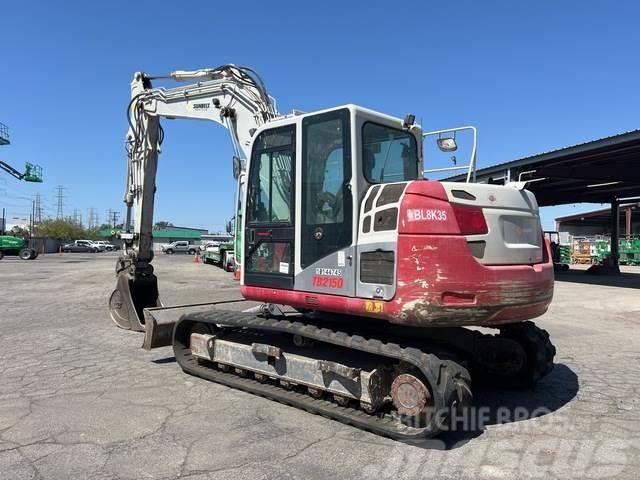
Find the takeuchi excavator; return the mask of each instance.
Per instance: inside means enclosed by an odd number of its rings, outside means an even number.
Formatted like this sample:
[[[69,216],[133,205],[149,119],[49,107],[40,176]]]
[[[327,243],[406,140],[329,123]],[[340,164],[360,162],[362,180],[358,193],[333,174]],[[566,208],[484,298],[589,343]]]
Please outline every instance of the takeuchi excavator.
[[[392,438],[410,440],[431,437],[451,428],[472,403],[471,378],[512,387],[531,387],[552,370],[555,351],[546,332],[528,321],[545,313],[553,296],[553,261],[543,235],[535,196],[520,183],[496,185],[474,183],[475,147],[465,184],[424,179],[423,132],[412,114],[400,119],[351,104],[310,113],[279,114],[260,77],[251,69],[227,64],[217,68],[175,72],[162,78],[136,72],[131,85],[127,134],[128,168],[125,198],[128,219],[120,235],[126,247],[117,264],[117,286],[110,299],[111,318],[122,328],[145,331],[145,349],[172,345],[176,360],[185,372],[310,411]],[[238,186],[236,229],[241,236],[241,295],[254,306],[243,310],[230,301],[184,308],[162,306],[152,264],[152,233],[156,170],[164,134],[159,119],[206,119],[227,127],[234,151],[233,174]],[[455,136],[440,130],[435,140],[442,151],[456,150]],[[154,80],[191,82],[174,88],[153,87]],[[494,328],[492,335],[468,326]]]

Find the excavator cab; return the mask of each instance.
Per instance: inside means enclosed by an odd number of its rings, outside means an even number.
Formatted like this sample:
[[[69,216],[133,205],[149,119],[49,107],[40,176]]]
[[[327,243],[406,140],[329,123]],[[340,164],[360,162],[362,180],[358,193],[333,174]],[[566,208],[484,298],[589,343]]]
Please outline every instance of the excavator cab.
[[[253,141],[248,171],[241,292],[246,299],[290,305],[295,308],[381,318],[389,322],[420,327],[440,326],[491,325],[525,320],[545,313],[553,292],[553,274],[534,196],[528,191],[511,187],[430,181],[423,179],[423,141],[421,127],[411,122],[352,105],[324,111],[285,118],[258,130]],[[438,138],[440,150],[453,151],[454,145],[450,138]]]
[[[401,121],[354,105],[349,105],[326,111],[283,119],[256,133],[249,164],[245,232],[243,286],[248,287],[275,288],[310,291],[319,289],[334,295],[356,296],[356,263],[359,209],[367,190],[373,185],[417,180],[421,169],[421,131],[419,127],[403,128]],[[333,275],[317,274],[332,271]]]

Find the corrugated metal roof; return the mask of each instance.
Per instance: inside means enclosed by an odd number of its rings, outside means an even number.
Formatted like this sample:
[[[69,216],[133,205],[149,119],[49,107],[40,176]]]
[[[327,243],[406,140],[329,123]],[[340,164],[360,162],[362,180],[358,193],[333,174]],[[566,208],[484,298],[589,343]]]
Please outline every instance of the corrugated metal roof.
[[[576,153],[571,150],[581,150],[587,148],[594,148],[596,143],[611,144],[634,140],[640,138],[640,129],[636,129],[621,133],[579,143],[554,150],[550,150],[504,162],[477,169],[477,175],[482,175],[492,171],[499,170],[514,166],[545,160],[545,157],[559,157],[565,154]],[[457,175],[444,179],[450,181],[458,181],[466,179],[466,174]]]
[[[611,215],[611,208],[604,209],[598,209],[580,212],[579,212],[573,214],[555,218],[555,222],[564,222],[574,220],[578,220],[583,217],[598,216],[604,215],[609,216]],[[636,208],[640,206],[640,203],[630,203],[626,204],[620,204],[620,212],[621,216],[624,212],[624,209],[629,207]]]

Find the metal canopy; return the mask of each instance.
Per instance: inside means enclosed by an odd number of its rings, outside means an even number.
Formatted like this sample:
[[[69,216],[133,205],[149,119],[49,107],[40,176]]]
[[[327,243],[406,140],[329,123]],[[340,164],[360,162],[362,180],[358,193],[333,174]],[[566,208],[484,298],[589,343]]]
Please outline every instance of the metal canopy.
[[[504,163],[478,170],[476,176],[478,183],[502,183],[521,180],[531,181],[527,186],[536,196],[540,206],[587,202],[592,203],[609,203],[618,199],[640,197],[640,130],[628,132]],[[449,181],[466,181],[466,175],[458,175],[445,179]]]
[[[570,226],[589,227],[600,227],[603,233],[608,233],[612,222],[611,215],[611,209],[607,208],[574,214],[566,216],[555,218],[556,224],[560,224],[564,227]],[[620,224],[624,224],[627,216],[627,210],[629,210],[630,220],[633,224],[640,223],[640,203],[621,204],[619,207],[619,220]]]

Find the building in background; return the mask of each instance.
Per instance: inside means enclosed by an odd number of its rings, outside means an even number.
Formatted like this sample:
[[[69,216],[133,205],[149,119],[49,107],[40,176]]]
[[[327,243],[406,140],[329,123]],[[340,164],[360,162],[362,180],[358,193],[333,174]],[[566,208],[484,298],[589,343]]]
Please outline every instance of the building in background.
[[[171,243],[175,241],[181,241],[185,240],[192,244],[198,245],[202,242],[203,236],[207,236],[208,232],[206,229],[173,226],[163,229],[154,229],[152,233],[153,237],[153,251],[161,251],[161,245]],[[122,242],[116,239],[115,238],[115,230],[104,229],[100,231],[99,236],[103,238],[107,238],[114,242]]]
[[[556,231],[566,233],[572,236],[593,236],[597,235],[610,236],[612,227],[611,208],[606,208],[555,218]],[[621,204],[619,208],[619,224],[620,238],[627,238],[640,235],[640,203],[631,203],[627,204]]]

